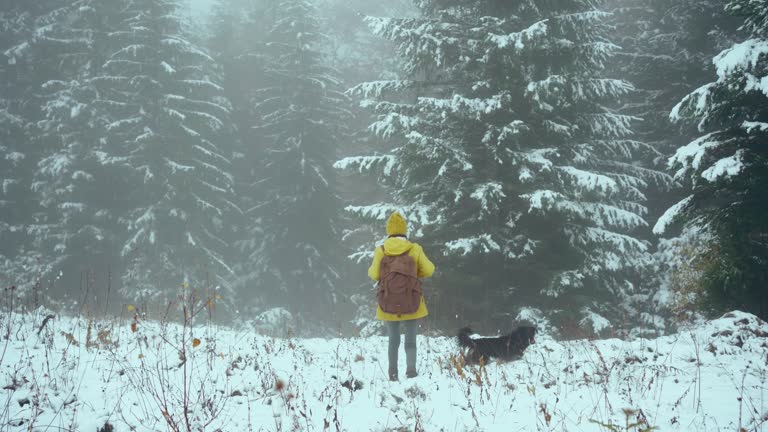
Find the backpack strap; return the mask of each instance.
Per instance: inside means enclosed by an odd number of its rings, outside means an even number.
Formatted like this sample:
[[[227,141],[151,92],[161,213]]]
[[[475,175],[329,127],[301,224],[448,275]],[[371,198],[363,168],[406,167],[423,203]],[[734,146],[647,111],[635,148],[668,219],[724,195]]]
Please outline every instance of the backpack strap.
[[[381,245],[381,249],[384,254],[384,256],[388,256],[386,254],[386,250],[383,244]],[[399,256],[407,254],[411,251],[409,250],[411,249],[407,250],[401,254],[399,255],[393,255],[395,256]]]
[[[381,273],[378,284],[384,291],[384,296],[386,297],[389,293],[387,288],[382,282]],[[381,248],[383,254],[382,259],[387,256],[386,255],[386,250],[383,244],[382,243]]]

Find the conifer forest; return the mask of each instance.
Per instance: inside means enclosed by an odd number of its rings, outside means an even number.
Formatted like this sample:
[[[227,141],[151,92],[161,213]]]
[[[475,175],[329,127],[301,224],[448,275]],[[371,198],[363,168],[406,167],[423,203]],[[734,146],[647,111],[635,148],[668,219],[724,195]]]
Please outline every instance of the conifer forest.
[[[233,325],[269,319],[288,319],[295,334],[310,336],[379,334],[374,283],[367,274],[376,247],[386,238],[385,223],[398,210],[408,222],[408,239],[421,245],[437,270],[423,285],[429,312],[425,332],[450,335],[466,324],[483,333],[503,332],[518,322],[532,322],[542,331],[566,339],[585,337],[655,337],[675,331],[682,323],[711,318],[735,309],[768,319],[768,2],[755,0],[0,0],[0,289],[18,304],[116,315],[135,308],[160,312],[190,289],[209,302],[211,319]]]

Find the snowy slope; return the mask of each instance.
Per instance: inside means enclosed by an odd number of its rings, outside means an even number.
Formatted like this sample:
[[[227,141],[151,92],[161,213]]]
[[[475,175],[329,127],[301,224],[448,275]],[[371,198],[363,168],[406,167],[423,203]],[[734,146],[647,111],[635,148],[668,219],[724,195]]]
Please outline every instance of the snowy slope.
[[[517,362],[461,368],[454,339],[419,337],[419,377],[390,384],[386,379],[386,338],[321,339],[275,338],[211,326],[189,328],[139,320],[133,333],[131,320],[94,322],[83,319],[55,317],[37,333],[47,311],[30,314],[2,314],[0,376],[3,400],[0,419],[2,431],[41,430],[95,431],[107,421],[118,431],[168,430],[164,416],[186,431],[186,417],[194,430],[252,431],[411,431],[578,431],[641,430],[627,425],[639,420],[662,431],[711,431],[767,431],[768,324],[738,311],[677,334],[652,340],[622,341],[618,339],[558,342],[542,336]],[[185,393],[190,408],[184,417]]]

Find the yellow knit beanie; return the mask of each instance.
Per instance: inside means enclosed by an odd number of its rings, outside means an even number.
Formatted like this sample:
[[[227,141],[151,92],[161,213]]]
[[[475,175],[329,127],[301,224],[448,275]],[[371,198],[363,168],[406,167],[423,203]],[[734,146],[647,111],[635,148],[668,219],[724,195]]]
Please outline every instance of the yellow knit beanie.
[[[397,235],[406,235],[407,229],[407,224],[405,220],[402,215],[397,212],[393,212],[387,221],[386,226],[386,232],[388,236]]]

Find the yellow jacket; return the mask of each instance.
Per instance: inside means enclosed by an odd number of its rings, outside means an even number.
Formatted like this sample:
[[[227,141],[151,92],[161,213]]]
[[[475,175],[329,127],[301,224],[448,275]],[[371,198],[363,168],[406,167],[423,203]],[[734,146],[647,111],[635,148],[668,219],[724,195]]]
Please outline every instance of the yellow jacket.
[[[417,268],[417,277],[422,278],[431,276],[435,269],[434,264],[428,259],[420,245],[413,243],[402,237],[390,237],[384,243],[384,247],[388,256],[399,255],[407,252],[415,260]],[[404,314],[399,317],[394,314],[390,314],[383,311],[377,306],[376,318],[380,320],[389,321],[401,321],[417,319],[427,317],[428,313],[423,295],[418,309],[415,313],[409,314]],[[384,253],[380,246],[375,249],[373,261],[368,271],[369,278],[379,282],[380,276],[380,266]]]

